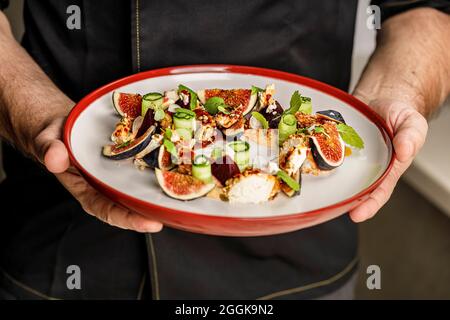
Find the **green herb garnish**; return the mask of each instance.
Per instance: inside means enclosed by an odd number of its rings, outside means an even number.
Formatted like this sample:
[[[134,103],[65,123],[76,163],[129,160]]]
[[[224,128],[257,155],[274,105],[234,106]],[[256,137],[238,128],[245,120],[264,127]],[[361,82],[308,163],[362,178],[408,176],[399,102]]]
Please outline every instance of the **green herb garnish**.
[[[362,139],[355,130],[351,127],[345,124],[341,123],[339,123],[338,125],[337,123],[337,128],[340,135],[344,142],[349,145],[358,149],[363,149],[364,147],[364,142]]]
[[[166,149],[172,156],[177,157],[178,157],[177,149],[176,148],[175,144],[171,141],[167,139],[164,139],[164,143],[163,141],[164,146]]]
[[[181,84],[180,84],[178,88],[178,93],[180,93],[182,91],[188,91],[190,96],[190,109],[193,110],[197,107],[197,101],[198,97],[196,93],[191,89]]]
[[[297,91],[295,91],[291,97],[290,104],[290,108],[286,110],[285,110],[284,114],[293,114],[293,115],[298,112],[301,112],[307,114],[311,114],[312,112],[312,108],[311,99],[308,97],[304,97]]]
[[[225,114],[229,114],[231,113],[227,108],[229,107],[226,105],[222,105],[218,106],[218,111],[221,112]]]
[[[252,86],[251,88],[251,92],[252,96],[254,94],[256,94],[260,92],[264,92],[265,90],[261,88],[256,86]]]
[[[300,95],[298,91],[295,91],[291,97],[290,104],[290,108],[284,111],[284,114],[295,114],[299,109],[302,103],[301,95]]]
[[[164,135],[165,138],[169,140],[171,140],[172,136],[172,132],[171,128],[166,128]]]
[[[119,149],[126,147],[131,144],[131,140],[124,142],[123,143],[118,145],[114,148]]]
[[[206,101],[204,106],[207,112],[213,115],[217,114],[218,110],[220,106],[225,106],[225,103],[223,99],[219,97],[211,97]]]
[[[263,129],[267,129],[269,128],[269,124],[265,117],[260,113],[255,111],[251,113],[253,117],[261,123]]]
[[[188,115],[190,117],[194,117],[196,116],[195,112],[192,111],[188,109],[182,108],[177,108],[175,111],[177,115]]]
[[[277,177],[284,181],[289,187],[295,191],[299,191],[300,189],[300,184],[297,182],[292,178],[285,172],[281,170],[280,169],[277,173]]]

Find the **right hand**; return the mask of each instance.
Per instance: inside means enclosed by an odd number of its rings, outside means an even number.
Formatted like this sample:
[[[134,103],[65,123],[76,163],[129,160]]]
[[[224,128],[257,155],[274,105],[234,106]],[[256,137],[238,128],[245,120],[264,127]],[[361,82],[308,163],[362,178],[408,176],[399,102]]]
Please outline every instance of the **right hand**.
[[[53,173],[61,183],[80,203],[82,207],[86,212],[111,225],[124,229],[133,230],[139,232],[157,232],[161,230],[163,226],[160,222],[149,219],[137,213],[124,208],[116,204],[95,190],[79,173],[75,168],[71,167],[68,152],[64,144],[61,140],[65,117],[59,117],[54,119],[39,133],[34,142],[38,155],[39,159],[51,173]]]

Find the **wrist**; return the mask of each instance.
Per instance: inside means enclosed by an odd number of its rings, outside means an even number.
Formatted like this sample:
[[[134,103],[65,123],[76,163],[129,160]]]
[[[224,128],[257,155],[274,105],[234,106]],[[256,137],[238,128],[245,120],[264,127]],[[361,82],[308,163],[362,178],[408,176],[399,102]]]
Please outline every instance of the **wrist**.
[[[423,115],[424,117],[428,117],[430,113],[430,109],[426,101],[425,95],[421,93],[419,89],[410,83],[397,80],[396,79],[395,84],[391,84],[383,79],[381,78],[379,83],[373,82],[363,81],[355,88],[353,95],[365,103],[378,111],[384,108],[389,108],[389,106],[393,104],[407,108],[413,109]]]

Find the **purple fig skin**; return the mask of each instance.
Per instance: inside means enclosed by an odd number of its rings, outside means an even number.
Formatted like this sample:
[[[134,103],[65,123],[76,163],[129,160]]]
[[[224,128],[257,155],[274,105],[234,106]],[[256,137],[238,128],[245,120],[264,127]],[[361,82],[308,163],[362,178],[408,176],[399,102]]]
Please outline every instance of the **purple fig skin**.
[[[277,100],[276,102],[275,100],[276,108],[270,111],[268,111],[268,107],[267,107],[262,111],[262,115],[265,117],[269,124],[269,128],[273,129],[277,129],[282,115],[284,110],[283,108]]]
[[[223,157],[218,159],[218,160],[211,164],[211,171],[213,176],[224,186],[225,186],[226,181],[231,178],[240,173],[240,171],[238,165],[228,156],[223,156]]]
[[[157,124],[154,118],[154,112],[152,109],[148,109],[144,117],[141,127],[140,127],[136,136],[136,137],[140,137],[142,135],[153,125],[157,125]]]

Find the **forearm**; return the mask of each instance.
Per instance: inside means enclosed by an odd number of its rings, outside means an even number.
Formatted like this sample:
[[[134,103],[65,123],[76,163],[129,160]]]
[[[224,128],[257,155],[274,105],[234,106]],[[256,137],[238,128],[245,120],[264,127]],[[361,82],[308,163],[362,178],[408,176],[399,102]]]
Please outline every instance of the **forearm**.
[[[10,142],[23,151],[35,156],[39,153],[34,148],[33,140],[38,134],[50,121],[56,117],[67,115],[72,105],[71,100],[59,90],[26,52],[15,40],[12,35],[6,17],[0,11],[0,136]]]
[[[370,104],[380,105],[384,99],[393,99],[409,103],[421,113],[427,116],[444,101],[450,92],[450,16],[433,9],[422,8],[409,11],[389,19],[383,24],[377,39],[377,47],[368,64],[355,90],[354,94],[358,96]]]

